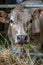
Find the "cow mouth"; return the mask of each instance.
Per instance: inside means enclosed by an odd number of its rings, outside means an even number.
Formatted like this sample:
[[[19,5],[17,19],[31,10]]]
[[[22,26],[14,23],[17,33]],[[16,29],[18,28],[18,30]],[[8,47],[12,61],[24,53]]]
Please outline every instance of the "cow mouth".
[[[24,44],[30,42],[27,40],[25,40],[21,39],[23,40],[19,40],[15,43],[18,44]]]

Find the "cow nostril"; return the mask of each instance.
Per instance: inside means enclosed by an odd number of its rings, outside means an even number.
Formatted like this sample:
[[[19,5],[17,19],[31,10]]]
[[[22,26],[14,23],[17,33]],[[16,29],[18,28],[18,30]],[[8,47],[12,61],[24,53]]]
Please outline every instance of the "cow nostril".
[[[20,39],[19,35],[18,37],[17,35],[17,39]]]
[[[10,23],[13,23],[12,19],[11,21],[10,19]]]
[[[17,38],[19,40],[27,40],[28,38],[28,36],[26,35],[18,35]]]
[[[25,37],[25,40],[29,39],[28,38],[27,34]]]

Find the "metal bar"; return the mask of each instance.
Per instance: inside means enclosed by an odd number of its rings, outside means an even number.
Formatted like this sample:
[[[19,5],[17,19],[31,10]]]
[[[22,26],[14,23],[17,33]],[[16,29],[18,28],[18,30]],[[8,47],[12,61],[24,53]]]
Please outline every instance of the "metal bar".
[[[13,8],[17,5],[10,5],[12,4],[7,5],[9,4],[5,5],[1,4],[3,5],[0,5],[0,8]]]
[[[43,4],[38,5],[40,4],[27,4],[25,5],[24,6],[24,7],[31,8],[43,8]],[[8,4],[6,5],[1,4],[0,7],[1,8],[13,8],[17,5],[12,4]]]
[[[27,53],[28,57],[29,55],[32,56],[43,56],[43,53],[37,52],[39,53],[32,52],[31,53]],[[20,52],[16,52],[16,50],[11,50],[12,55],[13,54],[17,54],[16,55],[20,54]],[[26,55],[26,53],[21,53],[24,55]]]
[[[43,53],[38,53],[32,52],[34,53],[30,52],[32,53],[28,53],[28,56],[30,54],[32,56],[43,56]]]

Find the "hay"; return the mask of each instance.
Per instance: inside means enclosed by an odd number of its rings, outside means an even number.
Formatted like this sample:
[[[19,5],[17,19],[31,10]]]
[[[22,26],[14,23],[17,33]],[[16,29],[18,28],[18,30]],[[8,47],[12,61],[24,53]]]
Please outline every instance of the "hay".
[[[18,55],[19,56],[13,55],[11,54],[10,49],[5,49],[1,51],[0,54],[0,65],[29,65],[28,62],[29,64],[28,60],[28,56],[24,56]],[[21,58],[23,59],[20,59]]]

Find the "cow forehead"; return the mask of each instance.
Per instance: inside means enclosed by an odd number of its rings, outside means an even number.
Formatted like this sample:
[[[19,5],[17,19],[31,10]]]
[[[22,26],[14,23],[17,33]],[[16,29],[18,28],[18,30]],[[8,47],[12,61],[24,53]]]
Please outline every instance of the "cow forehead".
[[[27,19],[30,20],[31,18],[31,14],[30,9],[18,10],[19,11],[16,10],[15,12],[15,8],[11,13],[10,20],[11,20],[15,22],[19,22],[20,19],[20,23],[21,22],[25,23],[23,22],[27,21]]]

